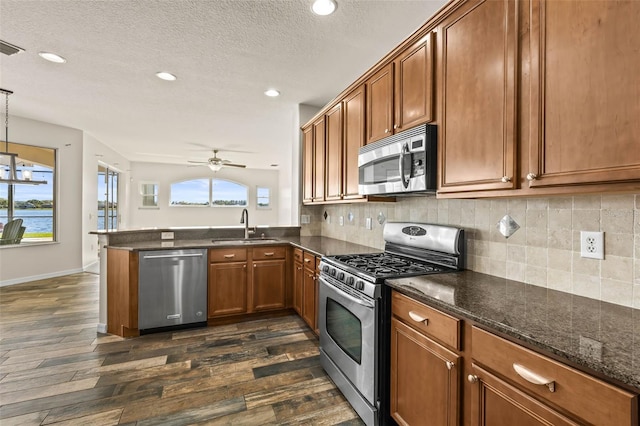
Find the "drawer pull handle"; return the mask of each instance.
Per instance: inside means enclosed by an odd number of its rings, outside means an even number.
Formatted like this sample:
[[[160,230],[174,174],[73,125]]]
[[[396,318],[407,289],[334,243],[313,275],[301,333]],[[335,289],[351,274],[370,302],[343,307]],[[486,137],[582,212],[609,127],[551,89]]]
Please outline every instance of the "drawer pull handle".
[[[304,262],[307,263],[311,262],[311,260],[309,259],[304,259]]]
[[[419,315],[412,311],[409,311],[409,315],[411,319],[415,321],[421,323],[425,323],[423,324],[428,325],[428,318],[423,317]]]
[[[269,257],[274,255],[274,252],[265,252],[264,255]]]
[[[513,367],[517,374],[529,382],[533,384],[540,385],[544,385],[548,387],[551,392],[555,392],[555,382],[540,375],[531,371],[525,367],[514,362]]]
[[[224,255],[224,258],[231,258],[235,257],[235,254],[228,254]]]
[[[455,365],[456,364],[450,361],[448,361],[447,360],[446,365],[448,369],[448,370],[452,370],[454,367]]]

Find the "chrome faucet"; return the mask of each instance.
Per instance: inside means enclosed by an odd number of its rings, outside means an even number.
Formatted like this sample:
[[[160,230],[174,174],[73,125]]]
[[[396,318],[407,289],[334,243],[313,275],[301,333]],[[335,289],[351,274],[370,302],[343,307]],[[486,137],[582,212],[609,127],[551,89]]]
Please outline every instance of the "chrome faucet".
[[[249,229],[249,218],[248,211],[246,208],[242,210],[240,223],[245,225],[244,226],[244,238],[247,239],[249,238],[249,234],[251,233],[255,233],[255,229],[251,231]]]

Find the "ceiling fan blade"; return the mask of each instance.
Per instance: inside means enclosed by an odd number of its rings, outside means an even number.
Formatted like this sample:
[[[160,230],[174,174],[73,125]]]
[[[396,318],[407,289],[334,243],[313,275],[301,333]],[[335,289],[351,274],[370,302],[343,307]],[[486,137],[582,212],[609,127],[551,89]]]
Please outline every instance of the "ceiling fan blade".
[[[226,166],[242,168],[246,168],[246,165],[237,164],[229,163],[224,163],[225,168]]]
[[[208,162],[206,161],[202,162],[204,161],[193,161],[189,160],[186,162],[196,164],[208,164]]]

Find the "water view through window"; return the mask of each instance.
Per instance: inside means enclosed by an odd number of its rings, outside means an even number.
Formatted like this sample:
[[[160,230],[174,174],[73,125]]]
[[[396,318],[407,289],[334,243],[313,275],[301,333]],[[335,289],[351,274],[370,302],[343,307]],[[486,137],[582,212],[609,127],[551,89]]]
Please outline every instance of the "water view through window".
[[[219,179],[196,179],[194,180],[184,181],[171,184],[170,206],[212,206],[216,207],[231,206],[247,206],[248,194],[248,190],[246,186],[230,181]]]

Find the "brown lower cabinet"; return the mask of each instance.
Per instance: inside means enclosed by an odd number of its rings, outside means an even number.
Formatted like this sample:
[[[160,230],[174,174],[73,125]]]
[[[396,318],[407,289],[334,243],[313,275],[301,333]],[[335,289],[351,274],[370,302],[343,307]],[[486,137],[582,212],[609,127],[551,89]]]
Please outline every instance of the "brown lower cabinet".
[[[299,248],[295,248],[293,256],[294,260],[293,280],[294,308],[296,311],[307,324],[313,330],[317,333],[317,265],[320,259],[311,253],[306,252]]]
[[[474,325],[469,321],[460,320],[394,291],[392,297],[391,354],[391,415],[401,425],[457,425],[486,426],[597,425],[638,426],[639,395],[610,384],[574,368],[512,342]]]
[[[210,249],[209,254],[208,317],[213,318],[258,312],[284,309],[288,307],[286,260],[287,246],[262,246],[251,248],[230,248]]]

